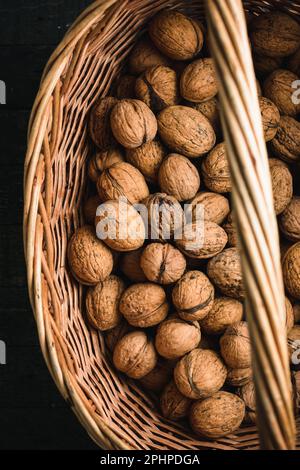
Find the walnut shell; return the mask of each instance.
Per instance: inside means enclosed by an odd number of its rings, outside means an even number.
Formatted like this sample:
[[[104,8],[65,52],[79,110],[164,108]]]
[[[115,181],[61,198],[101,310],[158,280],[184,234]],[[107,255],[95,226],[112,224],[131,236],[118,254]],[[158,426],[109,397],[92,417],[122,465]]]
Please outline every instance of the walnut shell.
[[[295,117],[300,111],[300,104],[296,104],[292,98],[292,96],[295,91],[292,85],[295,81],[300,80],[298,76],[292,72],[282,69],[278,69],[271,74],[266,80],[264,84],[264,95],[272,101],[276,105],[279,110],[281,114],[290,116]]]
[[[280,122],[278,130],[275,137],[271,142],[271,148],[274,154],[283,160],[289,163],[298,162],[300,161],[300,123],[291,117],[287,116],[282,116]]]
[[[177,78],[176,72],[172,69],[161,65],[157,65],[146,70],[141,77],[136,80],[135,89],[136,97],[141,100],[155,112],[158,112],[168,106],[175,105],[179,102],[179,96]]]
[[[220,346],[221,354],[224,360],[228,367],[235,368],[246,368],[251,367],[251,349],[249,331],[247,322],[243,321],[235,323],[228,327],[223,335],[220,340]]]
[[[246,409],[245,420],[246,422],[251,423],[256,423],[256,404],[255,393],[254,382],[251,380],[240,388],[238,391],[238,394],[243,401],[244,401]]]
[[[99,282],[105,280],[111,273],[113,266],[113,257],[109,248],[101,241],[97,238],[93,227],[86,225],[76,230],[69,242],[68,247],[68,262],[73,275],[80,283],[87,285],[95,285]]]
[[[160,405],[163,416],[168,419],[175,421],[184,417],[187,416],[190,406],[191,400],[181,394],[172,380],[165,388],[160,399]]]
[[[172,378],[173,374],[174,365],[174,361],[166,360],[158,357],[157,366],[139,381],[145,389],[154,392],[161,392],[165,388]]]
[[[175,197],[179,201],[185,201],[195,196],[200,186],[200,177],[197,168],[192,164],[188,158],[178,154],[172,153],[167,156],[162,163],[159,170],[158,177],[159,184],[162,191]]]
[[[178,248],[187,256],[192,258],[203,259],[211,258],[223,251],[227,243],[227,234],[220,226],[212,222],[204,221],[205,222],[197,221],[196,222],[185,225],[183,235],[177,237],[175,241]]]
[[[283,261],[283,275],[285,286],[287,290],[291,296],[297,298],[295,299],[300,299],[300,241],[289,248],[284,256]]]
[[[222,391],[216,393],[212,396],[200,401],[195,402],[191,407],[190,418],[190,424],[195,433],[211,439],[217,439],[232,433],[239,428],[244,418],[245,412],[245,404],[239,397],[231,393]]]
[[[185,321],[175,315],[172,315],[162,322],[158,327],[155,338],[155,346],[158,353],[163,357],[167,359],[178,359],[198,346],[201,338],[200,328],[197,321]]]
[[[199,271],[189,271],[183,275],[183,276],[177,283],[172,292],[172,301],[180,317],[185,320],[201,320],[207,315],[212,307],[214,299],[214,288],[206,275]]]
[[[173,151],[191,158],[199,157],[210,151],[215,144],[216,140],[215,133],[208,119],[203,114],[192,108],[185,106],[170,106],[162,111],[158,117],[158,128],[159,134],[164,143]]]
[[[243,314],[243,304],[235,299],[227,297],[219,297],[214,300],[212,307],[209,312],[203,320],[201,320],[201,327],[206,334],[211,335],[216,335],[223,334],[227,328],[233,324],[242,320]]]
[[[288,333],[294,326],[295,321],[293,307],[290,301],[286,296],[285,298],[286,316],[286,329]]]
[[[198,22],[174,10],[163,10],[156,15],[149,25],[149,33],[152,40],[159,50],[168,57],[175,60],[186,60],[194,58],[199,53],[202,48],[204,40],[202,30]]]
[[[250,37],[253,49],[255,53],[272,57],[285,57],[295,53],[299,46],[300,36],[300,26],[296,20],[287,14],[279,11],[273,11],[271,12],[267,12],[255,18],[251,24],[250,31]]]
[[[227,374],[227,370],[222,360],[216,352],[211,350],[198,349],[194,349],[180,360],[177,364],[174,371],[174,381],[179,391],[185,396],[192,399],[202,399],[214,394],[223,387]]]
[[[120,301],[119,308],[122,313],[130,325],[137,327],[146,328],[157,324],[164,320],[168,313],[169,308],[164,289],[156,284],[148,282],[149,283],[141,283],[135,284],[127,288],[123,294]]]
[[[123,155],[121,151],[117,146],[107,150],[97,152],[90,160],[88,166],[88,175],[91,180],[96,183],[99,177],[104,170],[111,167],[113,164],[118,163],[124,161]]]
[[[134,331],[124,336],[117,344],[114,350],[113,357],[113,362],[116,368],[130,377],[136,379],[140,379],[146,375],[156,366],[157,360],[157,355],[152,342],[150,341],[145,333],[141,331]]]
[[[244,290],[239,250],[236,247],[226,249],[221,253],[209,260],[207,268],[208,276],[213,283],[224,295],[238,299],[243,299],[245,295]]]
[[[281,214],[286,208],[290,202],[292,198],[293,192],[293,181],[292,176],[287,166],[281,160],[273,159],[269,159],[269,163],[271,176],[272,189],[273,193],[274,207],[276,215]]]
[[[296,416],[299,416],[300,412],[300,371],[296,371],[292,372],[292,380],[293,394],[294,408],[294,412]]]
[[[102,204],[98,209],[96,217],[96,227],[97,237],[105,242],[108,246],[117,251],[132,251],[138,249],[144,244],[145,236],[145,227],[144,222],[141,216],[133,206],[123,200],[116,201],[110,200]]]
[[[232,247],[236,247],[238,244],[238,236],[235,222],[233,212],[230,212],[225,222],[222,226],[226,233],[228,237],[228,246]]]
[[[87,317],[91,325],[96,329],[101,331],[105,331],[113,328],[120,322],[122,317],[119,311],[119,302],[121,295],[125,288],[124,282],[119,277],[112,275],[103,281],[97,284],[96,286],[89,288],[86,298],[86,305]]]
[[[195,109],[203,114],[209,121],[212,126],[214,131],[218,137],[221,131],[221,124],[219,110],[219,104],[217,98],[214,97],[209,100],[206,101],[201,103],[191,103],[191,106]]]
[[[120,100],[113,108],[110,116],[111,128],[115,138],[120,144],[129,149],[138,147],[145,143],[153,140],[157,132],[157,122],[155,116],[148,106],[142,101],[134,99]]]
[[[255,54],[254,53],[253,58],[253,59],[255,70],[257,74],[260,78],[264,78],[269,75],[276,70],[280,68],[281,68],[282,64],[283,61],[281,57],[269,57],[265,55]]]
[[[90,197],[84,202],[83,207],[83,211],[85,222],[90,225],[94,225],[96,215],[96,211],[98,207],[101,203],[101,198],[97,195],[95,195]]]
[[[240,387],[251,381],[253,374],[252,368],[243,368],[237,369],[229,368],[228,371],[226,381],[227,386]]]
[[[280,229],[284,236],[290,240],[295,242],[300,240],[300,196],[294,196],[284,210],[281,215],[279,219],[279,225]]]
[[[111,330],[107,330],[105,333],[105,342],[108,349],[111,353],[114,351],[116,345],[119,341],[122,338],[127,334],[132,331],[134,330],[122,316],[121,319],[119,323],[113,328]]]
[[[217,145],[208,155],[204,160],[201,168],[204,181],[207,188],[212,191],[218,193],[225,193],[231,191],[232,187],[230,176],[229,165],[226,153],[226,147],[224,142]]]
[[[181,76],[180,83],[180,90],[183,98],[191,102],[204,102],[215,97],[218,92],[218,84],[213,59],[209,58],[203,58],[192,62],[185,68]]]
[[[259,97],[259,103],[261,112],[263,128],[265,140],[267,142],[273,139],[277,132],[280,120],[280,114],[278,109],[276,105],[269,99],[264,97]]]
[[[143,247],[139,249],[127,253],[123,253],[120,264],[120,267],[122,271],[129,280],[135,283],[145,282],[147,279],[140,265],[140,261],[141,255],[143,251]]]
[[[295,325],[288,333],[288,349],[290,358],[290,362],[292,367],[297,370],[299,370],[300,366],[300,325]]]
[[[114,146],[115,142],[114,136],[111,131],[110,120],[111,113],[113,108],[118,102],[116,98],[108,96],[100,99],[96,103],[94,107],[91,112],[89,122],[89,132],[92,139],[98,148],[102,150],[106,150],[110,147]]]
[[[135,149],[127,149],[126,155],[127,161],[133,165],[144,175],[145,179],[151,182],[156,182],[158,178],[158,172],[161,164],[166,154],[165,149],[159,141],[151,141]]]
[[[122,75],[119,80],[116,91],[117,97],[119,99],[133,99],[136,97],[135,94],[135,89],[136,77],[133,75]]]
[[[121,162],[113,165],[102,172],[97,182],[97,189],[102,201],[117,200],[121,197],[123,197],[127,199],[129,203],[134,204],[139,202],[146,198],[149,194],[149,190],[144,177],[139,170],[129,163],[125,162]]]
[[[289,59],[287,65],[288,70],[289,70],[299,76],[300,74],[300,47]]]
[[[168,66],[170,65],[170,60],[166,57],[161,54],[161,53],[147,37],[143,37],[135,46],[132,51],[129,57],[129,67],[131,72],[135,75],[139,75],[149,68],[157,65]]]
[[[140,265],[148,280],[156,283],[165,285],[173,283],[180,279],[186,268],[186,262],[185,258],[180,251],[173,247],[171,244],[151,243],[144,250],[141,256]]]
[[[194,222],[197,220],[203,220],[215,223],[219,225],[222,223],[229,213],[230,209],[229,203],[227,199],[220,194],[206,191],[202,191],[197,194],[189,203],[188,209],[186,217],[190,216],[189,222]]]

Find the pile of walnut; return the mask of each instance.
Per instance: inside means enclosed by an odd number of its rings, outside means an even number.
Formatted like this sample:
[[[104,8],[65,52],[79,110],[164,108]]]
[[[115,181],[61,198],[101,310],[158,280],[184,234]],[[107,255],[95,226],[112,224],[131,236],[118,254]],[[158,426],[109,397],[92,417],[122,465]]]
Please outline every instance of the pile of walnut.
[[[219,116],[218,87],[214,66],[204,35],[205,29],[198,21],[174,11],[162,11],[150,22],[148,34],[139,41],[129,55],[127,73],[118,79],[110,96],[99,99],[92,112],[89,123],[90,135],[96,149],[88,164],[88,174],[98,192],[85,202],[84,213],[87,225],[77,230],[68,245],[68,260],[72,273],[79,282],[89,287],[86,298],[86,313],[91,326],[105,333],[106,343],[116,369],[139,381],[146,390],[161,394],[160,405],[163,416],[174,421],[188,416],[192,429],[199,435],[214,439],[233,432],[244,422],[255,422],[255,405],[249,336],[243,305],[244,293],[237,239],[230,199],[231,183]],[[300,78],[300,25],[285,13],[273,12],[252,19],[249,25],[265,138],[268,146],[275,207],[282,239],[284,280],[286,289],[286,324],[291,356],[296,339],[300,340],[300,303],[300,242],[300,199],[293,190],[293,183],[300,160],[300,100],[292,102],[293,83]],[[204,208],[205,229],[203,247],[193,249],[185,237],[174,239],[175,221],[170,219],[171,239],[165,239],[159,225],[154,238],[145,240],[145,230],[141,230],[138,238],[100,240],[96,237],[95,224],[96,207],[102,202],[117,209],[119,196],[127,197],[131,223],[140,229],[144,224],[134,205],[143,201],[148,210],[150,223],[152,210],[156,204],[181,213],[183,203],[190,202],[192,214],[191,232],[197,226],[196,207],[201,204]],[[299,374],[293,365],[292,379],[299,389]],[[115,216],[121,220],[123,212],[119,210]]]

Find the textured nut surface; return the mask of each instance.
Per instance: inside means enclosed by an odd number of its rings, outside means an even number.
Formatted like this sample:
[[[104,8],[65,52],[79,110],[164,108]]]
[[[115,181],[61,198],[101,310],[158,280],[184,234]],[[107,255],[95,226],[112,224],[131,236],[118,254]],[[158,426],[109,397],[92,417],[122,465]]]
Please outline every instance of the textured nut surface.
[[[119,306],[121,312],[129,323],[134,326],[146,328],[157,324],[164,320],[168,313],[169,308],[164,289],[160,286],[150,282],[148,283],[140,283],[132,285],[126,289],[121,298]]]
[[[177,364],[174,371],[174,380],[177,387],[182,394],[187,397],[193,399],[202,399],[216,393],[224,384],[227,374],[227,370],[222,360],[216,352],[211,350],[198,349],[194,349],[180,360]]]
[[[117,251],[132,251],[138,249],[143,245],[145,238],[145,226],[141,216],[132,205],[123,201],[117,201],[111,200],[101,204],[101,212],[96,215],[96,224],[97,236],[105,242],[108,246]]]
[[[179,96],[177,78],[176,72],[172,69],[161,65],[157,65],[146,70],[143,75],[136,80],[135,89],[136,97],[146,103],[154,112],[158,112],[168,106],[175,105],[179,102]]]
[[[172,301],[180,317],[186,320],[201,320],[207,315],[212,307],[214,298],[214,288],[206,275],[199,271],[190,271],[185,273],[175,286],[172,292]]]
[[[219,225],[222,223],[229,213],[230,209],[229,202],[225,197],[220,194],[211,192],[202,191],[197,194],[189,203],[188,213],[191,217],[193,222],[199,219],[215,223]]]
[[[233,247],[225,250],[210,260],[208,264],[207,271],[209,277],[216,287],[218,287],[224,295],[238,299],[244,298],[244,290],[241,267],[240,256],[238,249]]]
[[[101,203],[101,198],[97,195],[88,198],[83,205],[83,210],[85,222],[90,225],[94,225],[96,215],[96,211],[98,207]]]
[[[109,248],[101,241],[97,239],[94,228],[91,226],[83,226],[74,233],[68,245],[68,260],[73,276],[81,283],[87,285],[94,285],[108,277],[112,271],[113,265],[113,257]]]
[[[134,99],[135,97],[135,89],[136,77],[133,75],[123,75],[119,80],[116,91],[117,97],[119,99]]]
[[[147,279],[140,265],[140,261],[141,255],[143,251],[143,247],[139,249],[127,253],[123,253],[120,264],[120,267],[122,271],[129,280],[133,282],[138,283],[146,281]]]
[[[251,352],[250,339],[248,327],[247,322],[243,321],[240,321],[228,327],[223,335],[220,340],[220,348],[221,354],[225,362],[229,367],[234,368],[246,368],[251,367]]]
[[[165,149],[159,141],[151,141],[135,149],[127,149],[126,155],[127,161],[133,165],[144,175],[145,179],[151,182],[156,182],[158,177],[158,172],[161,164],[166,154]]]
[[[156,366],[157,360],[157,355],[152,342],[150,341],[145,333],[141,331],[134,331],[124,336],[117,344],[114,350],[113,357],[113,362],[116,368],[127,375],[132,378],[139,379],[147,374]]]
[[[172,315],[158,326],[155,339],[155,346],[158,353],[163,357],[170,359],[175,359],[181,357],[198,346],[201,338],[200,328],[198,322],[188,322],[174,315]]]
[[[279,224],[281,232],[283,233],[285,237],[292,241],[300,241],[300,196],[294,196],[284,210],[281,215],[279,220]]]
[[[203,114],[192,108],[185,106],[170,106],[162,111],[158,117],[158,126],[159,134],[164,143],[172,150],[188,157],[192,158],[201,156],[210,151],[215,144],[216,138],[215,133],[208,119]]]
[[[264,78],[269,75],[276,70],[280,68],[281,68],[282,64],[283,61],[281,57],[269,57],[265,55],[255,54],[253,56],[253,60],[256,73],[259,77]]]
[[[211,335],[217,335],[221,334],[225,332],[226,328],[233,324],[233,323],[241,321],[243,316],[243,307],[242,303],[234,299],[227,297],[219,297],[214,300],[212,307],[209,312],[206,316],[201,322],[201,327],[206,334]]]
[[[111,353],[114,351],[116,345],[119,341],[122,338],[127,334],[133,330],[133,329],[123,317],[121,317],[121,319],[119,323],[113,328],[112,329],[105,332],[105,342],[107,346],[107,347]]]
[[[181,237],[178,237],[175,241],[178,248],[188,257],[199,259],[205,259],[214,257],[224,249],[227,243],[227,234],[221,227],[213,222],[205,221],[204,222],[196,221],[196,222],[188,224],[184,227],[184,232]]]
[[[273,159],[269,159],[269,163],[271,176],[272,189],[273,193],[274,207],[276,215],[278,215],[282,213],[290,202],[293,194],[293,181],[292,176],[287,165],[284,164],[281,160]]]
[[[165,285],[176,282],[183,274],[186,268],[186,262],[185,258],[181,252],[170,244],[150,243],[144,250],[141,256],[140,265],[147,279],[150,281]]]
[[[191,103],[194,108],[195,109],[200,112],[208,119],[212,126],[216,135],[219,136],[221,130],[221,126],[219,110],[219,105],[218,101],[215,97],[208,100],[207,101],[200,103]]]
[[[278,130],[275,137],[271,142],[271,147],[274,154],[283,160],[289,163],[298,162],[300,159],[300,123],[293,118],[288,116],[282,116],[280,122]]]
[[[153,240],[168,241],[174,238],[175,233],[183,228],[184,214],[182,207],[175,197],[162,193],[154,193],[144,200],[143,203],[147,209],[148,215],[148,227],[149,237]]]
[[[238,238],[236,226],[234,219],[234,215],[231,211],[225,222],[222,226],[226,233],[227,233],[228,239],[228,245],[231,247],[236,247],[238,243]]]
[[[143,73],[147,69],[154,66],[158,65],[169,66],[170,62],[168,58],[163,55],[154,45],[149,39],[148,37],[144,37],[136,44],[131,53],[129,57],[129,67],[131,72],[135,75],[139,75]]]
[[[115,140],[111,131],[110,121],[110,117],[112,109],[119,102],[116,98],[108,96],[109,97],[102,98],[98,101],[92,110],[89,121],[89,129],[90,135],[93,141],[97,146],[100,150],[105,150],[114,145]]]
[[[289,299],[285,296],[286,317],[286,329],[288,333],[293,327],[295,322],[293,307]]]
[[[208,189],[214,192],[219,193],[223,193],[230,192],[232,188],[230,176],[229,166],[227,157],[225,144],[224,142],[217,145],[208,155],[203,162],[201,167],[203,176],[204,182]]]
[[[149,195],[149,190],[144,177],[139,170],[129,163],[125,162],[121,162],[113,165],[102,172],[97,182],[97,190],[102,201],[117,200],[121,197],[125,198],[132,204],[140,202]]]
[[[153,140],[157,132],[157,122],[155,116],[148,106],[142,101],[134,99],[130,100],[120,100],[112,109],[110,117],[111,129],[117,141],[126,148],[135,148],[140,146],[145,143]]]
[[[180,393],[175,384],[172,380],[165,388],[162,394],[160,401],[161,410],[164,417],[175,421],[184,417],[187,416],[191,401]]]
[[[285,57],[295,53],[299,46],[300,36],[300,26],[297,21],[285,13],[278,11],[274,11],[272,12],[268,12],[259,16],[251,23],[250,32],[250,37],[254,51],[260,54],[272,57]]]
[[[245,420],[246,422],[251,423],[256,423],[256,406],[255,393],[254,382],[251,380],[240,388],[238,392],[238,394],[243,401],[244,401],[246,409]]]
[[[120,322],[122,317],[119,311],[119,302],[121,295],[125,288],[124,282],[119,277],[112,275],[88,290],[86,298],[86,304],[87,316],[89,321],[93,327],[102,331],[108,330],[113,328]]]
[[[161,392],[167,385],[171,381],[173,374],[174,365],[174,361],[166,360],[162,358],[158,358],[157,362],[156,367],[140,380],[141,383],[145,389],[154,392]]]
[[[197,168],[191,163],[189,159],[181,155],[173,153],[167,156],[162,163],[159,170],[158,177],[159,184],[162,191],[175,197],[179,201],[185,201],[195,196],[200,186],[200,177]]]
[[[149,32],[150,36],[157,48],[167,56],[176,60],[186,60],[191,59],[199,53],[203,45],[203,34],[199,23],[196,21],[176,11],[164,10],[154,17],[149,26]]]
[[[279,110],[281,114],[290,116],[295,117],[300,111],[300,104],[293,103],[292,96],[296,89],[292,86],[295,81],[299,80],[298,76],[292,72],[282,69],[278,69],[271,74],[266,80],[264,84],[264,92],[265,96],[271,100],[275,104]]]
[[[190,419],[191,426],[196,433],[202,436],[212,439],[217,439],[232,433],[239,428],[244,418],[245,412],[245,406],[243,400],[234,394],[222,391],[217,393],[210,397],[202,401],[198,401],[193,404],[191,408]]]
[[[289,293],[295,298],[300,299],[300,241],[290,247],[287,251],[283,259],[283,275],[285,286]]]
[[[107,150],[99,151],[93,156],[89,162],[88,167],[88,175],[90,179],[94,182],[96,182],[101,173],[106,169],[110,167],[114,164],[124,161],[124,158],[121,150],[117,147],[114,147]]]
[[[236,387],[240,387],[251,381],[253,374],[252,368],[243,368],[237,369],[229,368],[228,371],[226,380],[226,384],[230,386]]]
[[[261,112],[263,128],[265,140],[267,142],[273,139],[277,132],[280,120],[280,114],[278,109],[276,105],[269,99],[264,97],[259,97],[259,103]]]
[[[213,60],[214,59],[208,58],[199,59],[189,64],[184,70],[181,76],[180,83],[180,91],[183,98],[192,102],[202,102],[214,98],[218,91],[218,85]]]

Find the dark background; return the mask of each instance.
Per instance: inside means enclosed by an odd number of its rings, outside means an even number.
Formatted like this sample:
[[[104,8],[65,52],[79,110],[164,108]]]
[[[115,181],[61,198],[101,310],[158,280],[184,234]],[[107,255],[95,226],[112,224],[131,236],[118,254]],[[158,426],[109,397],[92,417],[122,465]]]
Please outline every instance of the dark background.
[[[40,352],[32,311],[28,301],[22,239],[23,181],[23,166],[26,149],[27,123],[44,65],[72,22],[91,1],[85,0],[0,0],[0,79],[6,82],[7,98],[7,105],[0,105],[0,340],[5,341],[7,348],[7,365],[0,365],[0,449],[95,449],[95,446],[59,394],[48,372]]]

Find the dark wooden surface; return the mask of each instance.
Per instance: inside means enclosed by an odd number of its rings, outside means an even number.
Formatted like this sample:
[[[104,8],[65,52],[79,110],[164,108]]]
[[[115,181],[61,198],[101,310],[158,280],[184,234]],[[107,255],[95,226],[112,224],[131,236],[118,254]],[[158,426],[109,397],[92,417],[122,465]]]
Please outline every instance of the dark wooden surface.
[[[0,79],[5,81],[7,89],[7,104],[0,106],[0,340],[5,341],[7,348],[7,365],[0,365],[0,449],[96,449],[94,445],[59,394],[48,372],[39,349],[35,325],[27,294],[22,238],[22,189],[23,165],[26,146],[26,135],[28,118],[43,68],[50,54],[61,39],[69,26],[82,10],[91,2],[87,0],[0,0]]]

